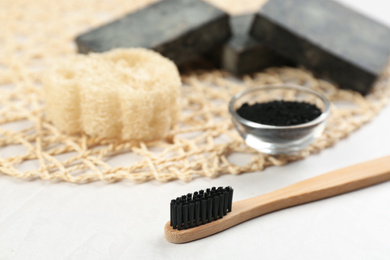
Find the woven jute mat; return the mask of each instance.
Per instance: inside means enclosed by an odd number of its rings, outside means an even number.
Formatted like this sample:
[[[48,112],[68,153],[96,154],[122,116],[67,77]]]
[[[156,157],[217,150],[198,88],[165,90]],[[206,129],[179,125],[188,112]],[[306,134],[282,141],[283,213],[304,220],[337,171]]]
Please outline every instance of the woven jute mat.
[[[274,68],[254,75],[236,79],[224,72],[218,71],[195,72],[188,75],[183,75],[182,102],[183,111],[179,122],[166,139],[149,143],[99,139],[81,135],[69,135],[62,133],[52,124],[46,120],[42,96],[41,79],[48,67],[62,57],[75,54],[74,36],[90,28],[104,23],[132,10],[139,8],[151,2],[143,0],[121,1],[104,0],[94,1],[84,1],[74,0],[60,1],[38,0],[34,1],[2,0],[0,4],[0,85],[0,173],[20,178],[54,180],[60,180],[77,183],[84,183],[100,180],[112,182],[124,179],[129,179],[139,182],[155,179],[160,181],[179,180],[188,181],[199,176],[216,177],[222,174],[240,174],[246,172],[260,171],[269,166],[286,164],[291,161],[302,159],[334,144],[371,120],[387,103],[390,91],[386,72],[370,94],[365,97],[350,91],[341,90],[329,83],[315,78],[309,73],[301,69],[285,68]],[[271,156],[260,153],[246,146],[243,141],[233,129],[227,109],[227,103],[235,93],[249,87],[283,82],[294,83],[312,88],[325,94],[332,103],[331,113],[327,127],[321,137],[309,147],[293,156]],[[235,13],[246,11],[259,6],[262,1],[226,1],[212,0],[219,6]],[[245,154],[248,160],[238,165],[233,164],[231,158],[236,154]]]

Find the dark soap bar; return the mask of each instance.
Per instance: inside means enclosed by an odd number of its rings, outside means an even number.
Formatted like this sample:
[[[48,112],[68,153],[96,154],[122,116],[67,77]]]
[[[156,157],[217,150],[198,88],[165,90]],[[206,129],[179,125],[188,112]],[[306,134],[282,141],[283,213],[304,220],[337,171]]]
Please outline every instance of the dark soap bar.
[[[269,67],[287,65],[292,65],[292,62],[278,54],[259,41],[250,36],[249,31],[255,14],[247,14],[245,15],[235,16],[231,17],[232,37],[223,45],[217,58],[213,58],[220,60],[220,67],[234,74],[239,75],[256,72]]]
[[[334,82],[343,88],[353,89],[363,94],[367,93],[376,79],[380,75],[387,63],[390,52],[390,32],[389,28],[339,3],[329,0],[270,0],[258,12],[251,28],[251,35],[262,41],[281,54],[312,70],[315,74]]]
[[[206,52],[226,41],[230,36],[229,16],[224,12],[210,4],[199,0],[164,0],[132,13],[112,22],[90,31],[77,37],[76,42],[80,53],[97,52],[103,52],[115,48],[121,48],[140,47],[152,49],[169,58],[179,65],[191,60],[193,57]]]

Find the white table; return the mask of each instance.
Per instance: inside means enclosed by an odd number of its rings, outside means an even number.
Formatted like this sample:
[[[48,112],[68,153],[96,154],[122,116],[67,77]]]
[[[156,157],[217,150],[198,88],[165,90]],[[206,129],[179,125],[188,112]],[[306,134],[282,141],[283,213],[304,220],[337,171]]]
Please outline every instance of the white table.
[[[232,186],[235,190],[234,200],[253,197],[326,172],[370,159],[390,154],[390,105],[371,122],[334,146],[308,158],[282,167],[272,167],[257,173],[249,173],[239,176],[227,175],[214,179],[200,178],[188,183],[177,181],[163,184],[156,181],[140,184],[125,182],[107,184],[99,182],[83,185],[64,183],[55,183],[39,180],[31,182],[0,175],[0,259],[217,259],[293,259],[390,259],[390,182],[385,183],[336,197],[272,213],[250,221],[208,238],[181,245],[171,244],[164,239],[163,228],[169,217],[169,200],[178,195],[213,186]],[[389,2],[379,0],[362,1],[342,0],[390,25]]]

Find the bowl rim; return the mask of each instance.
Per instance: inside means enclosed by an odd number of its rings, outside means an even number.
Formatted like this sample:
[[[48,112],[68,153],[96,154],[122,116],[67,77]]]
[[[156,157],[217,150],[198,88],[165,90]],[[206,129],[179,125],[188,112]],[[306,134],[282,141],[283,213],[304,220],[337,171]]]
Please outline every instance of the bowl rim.
[[[318,92],[307,87],[291,84],[270,84],[265,86],[253,87],[249,88],[234,95],[229,102],[228,106],[229,112],[233,118],[242,124],[253,128],[274,129],[296,129],[314,126],[326,120],[330,112],[330,103],[328,99],[322,94]],[[234,105],[237,100],[248,93],[265,90],[269,90],[270,89],[294,89],[300,91],[306,92],[314,95],[320,98],[324,103],[325,107],[323,112],[318,117],[311,121],[306,123],[288,126],[278,126],[261,124],[253,121],[248,120],[242,117],[238,114],[234,108]]]

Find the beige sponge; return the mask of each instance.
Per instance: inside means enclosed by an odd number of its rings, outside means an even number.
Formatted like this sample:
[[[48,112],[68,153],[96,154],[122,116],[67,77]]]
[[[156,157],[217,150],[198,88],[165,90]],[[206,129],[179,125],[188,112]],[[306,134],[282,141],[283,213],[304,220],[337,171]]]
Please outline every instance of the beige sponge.
[[[118,49],[101,54],[76,55],[54,66],[47,74],[43,82],[46,107],[46,116],[51,121],[61,130],[70,134],[82,132],[94,137],[117,138],[128,140],[151,140],[163,138],[173,124],[177,121],[179,112],[179,98],[181,83],[178,71],[174,63],[155,52],[144,49],[137,48],[135,49]]]

